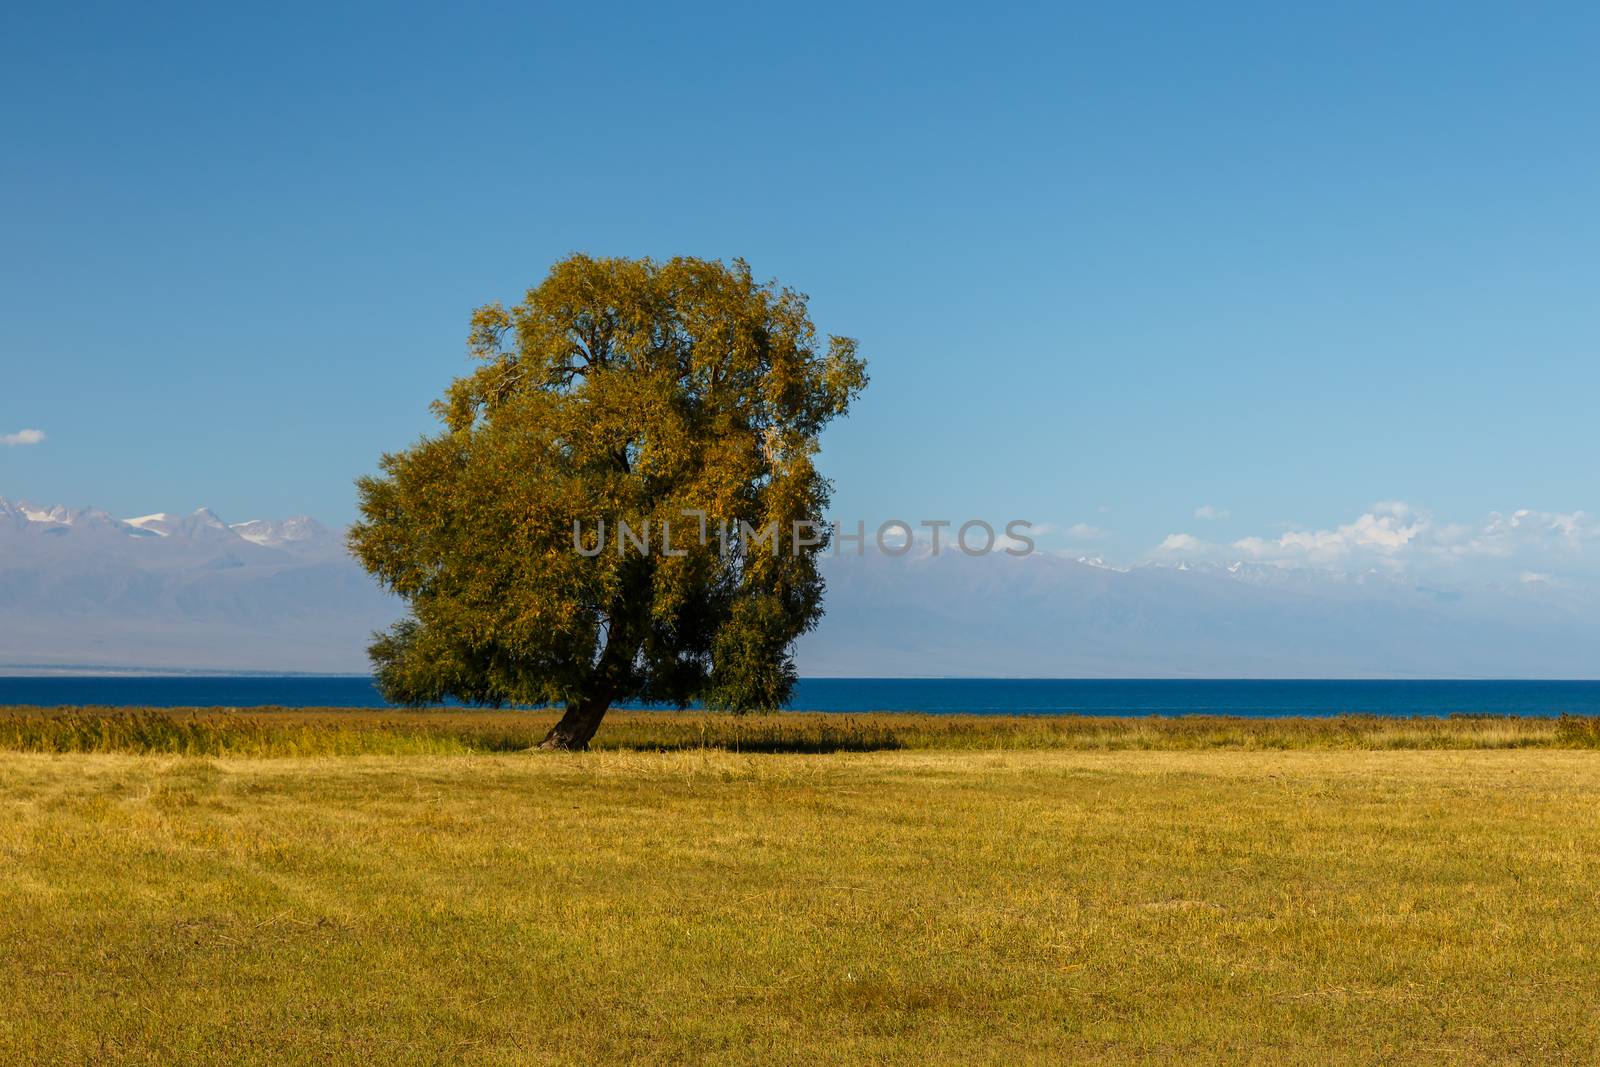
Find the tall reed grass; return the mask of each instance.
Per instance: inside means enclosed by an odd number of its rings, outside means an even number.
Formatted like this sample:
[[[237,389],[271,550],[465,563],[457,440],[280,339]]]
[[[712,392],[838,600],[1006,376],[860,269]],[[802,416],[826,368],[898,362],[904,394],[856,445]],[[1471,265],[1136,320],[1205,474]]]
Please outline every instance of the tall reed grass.
[[[593,746],[609,750],[660,751],[711,749],[745,752],[857,752],[899,749],[950,750],[1187,750],[1600,748],[1600,718],[1565,715],[1556,718],[1462,715],[1440,718],[1394,718],[1359,714],[1317,718],[1254,718],[1227,716],[1138,717],[784,713],[746,716],[692,712],[615,711],[608,717]],[[551,711],[304,709],[149,709],[0,707],[0,749],[43,753],[102,752],[255,757],[497,753],[524,751],[537,744],[556,717]]]

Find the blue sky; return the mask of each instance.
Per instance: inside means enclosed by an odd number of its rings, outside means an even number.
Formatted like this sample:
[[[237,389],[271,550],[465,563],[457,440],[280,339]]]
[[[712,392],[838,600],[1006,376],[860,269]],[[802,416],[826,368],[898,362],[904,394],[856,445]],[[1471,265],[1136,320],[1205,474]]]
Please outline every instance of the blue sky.
[[[232,520],[306,512],[335,523],[353,517],[353,478],[430,427],[426,406],[467,365],[462,337],[473,305],[516,297],[565,253],[734,257],[809,294],[819,327],[859,337],[875,380],[853,415],[825,439],[840,518],[1029,518],[1055,527],[1049,546],[1122,558],[1214,553],[1367,522],[1378,551],[1417,514],[1464,544],[1522,508],[1555,524],[1599,511],[1593,405],[1600,392],[1600,137],[1600,13],[1581,5],[1045,5],[1002,12],[976,5],[470,8],[80,6],[9,4],[0,16],[0,435],[39,429],[45,441],[0,446],[0,495],[139,513],[209,505]]]

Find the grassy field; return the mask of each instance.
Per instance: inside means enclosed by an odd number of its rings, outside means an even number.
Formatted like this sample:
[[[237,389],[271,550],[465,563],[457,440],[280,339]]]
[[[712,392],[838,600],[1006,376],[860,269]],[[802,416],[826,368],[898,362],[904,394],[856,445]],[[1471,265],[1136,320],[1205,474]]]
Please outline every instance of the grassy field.
[[[1043,1062],[1595,1062],[1600,1056],[1600,759],[1582,722],[1459,719],[1424,723],[1099,720],[926,722],[924,717],[861,716],[851,725],[786,716],[737,724],[716,716],[619,716],[598,739],[609,750],[571,756],[518,752],[549,718],[529,713],[199,713],[124,715],[9,711],[0,724],[0,1062],[130,1063]]]
[[[1600,748],[1600,717],[1531,718],[1488,715],[1404,718],[1356,715],[1317,718],[1035,716],[793,713],[741,716],[723,714],[612,711],[591,747],[611,751],[671,751],[725,749],[743,753],[816,753],[909,750],[1042,750]],[[216,756],[371,755],[458,755],[524,751],[537,744],[558,716],[550,711],[303,709],[128,709],[0,707],[0,750],[51,752],[126,752]]]

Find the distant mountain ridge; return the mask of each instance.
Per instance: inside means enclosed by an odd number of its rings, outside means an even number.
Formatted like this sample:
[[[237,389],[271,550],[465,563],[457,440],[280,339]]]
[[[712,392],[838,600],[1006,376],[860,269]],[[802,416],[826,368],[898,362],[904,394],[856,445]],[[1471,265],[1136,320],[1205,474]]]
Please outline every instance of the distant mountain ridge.
[[[37,525],[41,533],[61,535],[74,530],[108,532],[136,538],[175,537],[181,540],[211,539],[225,541],[232,537],[260,546],[343,552],[343,537],[308,516],[294,516],[281,521],[255,519],[228,525],[208,507],[200,507],[184,517],[163,512],[127,519],[117,519],[104,510],[90,507],[72,508],[58,505],[43,507],[0,497],[0,526],[22,531]]]
[[[870,553],[827,560],[827,616],[816,631],[801,638],[796,654],[802,674],[841,676],[1216,678],[1600,678],[1600,600],[1591,587],[1525,581],[1472,583],[1420,578],[1402,571],[1349,572],[1248,562],[1183,562],[1113,566],[1100,559],[1039,553],[1018,559],[998,554],[973,559],[954,552],[891,558]]]
[[[1042,552],[1023,558],[918,552],[897,558],[873,552],[824,557],[826,616],[796,647],[801,674],[835,676],[1600,678],[1600,595],[1583,584],[1521,580],[1473,584],[1379,569],[1354,573],[1244,561],[1115,565],[1094,557],[1069,558]],[[349,555],[341,532],[305,516],[228,523],[209,509],[119,519],[101,509],[43,506],[0,498],[0,670],[286,672],[365,673],[367,641],[405,611]]]
[[[101,509],[38,505],[0,498],[0,669],[93,669],[362,672],[368,668],[364,649],[372,631],[386,626],[404,610],[349,557],[342,535],[305,516],[229,524],[205,507],[181,516],[161,512],[122,520]]]

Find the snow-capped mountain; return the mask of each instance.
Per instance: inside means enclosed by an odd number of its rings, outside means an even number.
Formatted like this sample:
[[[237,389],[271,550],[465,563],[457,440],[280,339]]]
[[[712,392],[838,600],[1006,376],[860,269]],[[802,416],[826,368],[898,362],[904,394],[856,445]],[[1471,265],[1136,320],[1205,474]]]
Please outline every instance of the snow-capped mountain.
[[[115,527],[116,521],[108,513],[92,508],[69,508],[58,505],[43,507],[20,501],[10,501],[0,496],[0,528],[26,529],[34,523],[43,528],[101,524]]]
[[[201,507],[186,515],[161,512],[118,520],[105,511],[95,508],[69,508],[61,505],[41,506],[0,497],[0,525],[22,530],[35,525],[47,532],[56,529],[59,533],[71,528],[107,530],[133,537],[177,537],[181,539],[241,539],[253,544],[271,547],[330,548],[342,544],[342,537],[307,515],[294,516],[280,521],[255,519],[233,524],[226,523],[208,507]]]
[[[9,522],[13,528],[25,528],[22,524],[37,525],[44,529],[97,528],[135,537],[175,537],[188,540],[209,539],[226,541],[235,538],[260,546],[329,549],[342,545],[342,537],[308,516],[295,516],[279,521],[255,519],[229,525],[208,507],[201,507],[184,516],[163,512],[118,520],[103,510],[93,508],[70,508],[59,505],[44,507],[0,497],[0,525]]]
[[[223,536],[230,528],[208,508],[202,507],[187,516],[177,516],[163,512],[122,520],[127,525],[143,533],[164,537],[175,536],[193,538]]]
[[[312,518],[301,515],[278,522],[256,519],[230,525],[230,529],[246,540],[258,545],[273,547],[291,547],[302,548],[336,543],[339,537]]]
[[[1600,595],[1588,586],[1527,580],[1463,585],[1388,571],[1342,572],[1248,562],[1114,565],[1097,557],[920,555],[825,557],[826,616],[796,649],[802,674],[873,676],[966,675],[1148,677],[1600,677]],[[230,523],[207,509],[116,518],[100,509],[47,506],[0,499],[0,668],[365,671],[368,637],[404,611],[347,555],[342,534],[303,517]]]
[[[1041,552],[1022,559],[1001,555],[972,558],[956,553],[890,558],[870,552],[825,559],[826,615],[816,630],[800,639],[796,657],[802,673],[839,676],[1195,677],[1489,677],[1584,678],[1600,676],[1600,598],[1592,588],[1525,582],[1452,583],[1387,572],[1350,573],[1239,562],[1111,566],[1097,558],[1070,559]]]
[[[124,668],[358,672],[366,670],[365,646],[371,632],[387,625],[402,611],[347,554],[342,535],[303,515],[281,521],[255,520],[230,525],[206,507],[183,515],[160,512],[120,519],[100,509],[39,505],[0,498],[0,668]]]

